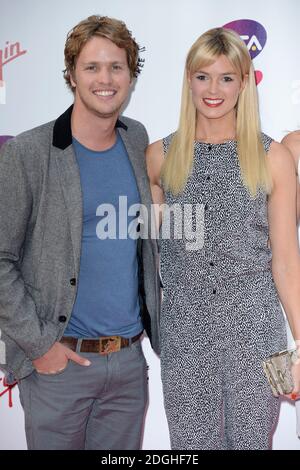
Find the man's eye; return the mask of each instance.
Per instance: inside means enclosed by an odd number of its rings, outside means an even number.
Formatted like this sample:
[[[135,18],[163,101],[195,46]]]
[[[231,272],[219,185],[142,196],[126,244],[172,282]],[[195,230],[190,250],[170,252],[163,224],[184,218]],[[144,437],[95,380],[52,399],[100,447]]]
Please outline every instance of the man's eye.
[[[86,70],[96,71],[94,70],[96,70],[96,66],[92,65],[88,66],[87,65]]]

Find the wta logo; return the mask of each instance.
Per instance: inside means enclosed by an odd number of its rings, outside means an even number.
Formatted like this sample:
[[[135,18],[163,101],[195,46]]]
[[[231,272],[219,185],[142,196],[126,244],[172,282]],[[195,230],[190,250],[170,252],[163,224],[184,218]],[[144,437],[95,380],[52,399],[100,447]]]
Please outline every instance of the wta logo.
[[[267,34],[266,30],[263,25],[256,21],[247,19],[240,20],[236,20],[228,23],[222,27],[235,31],[241,38],[245,42],[250,54],[252,60],[259,55],[265,47],[267,39]],[[256,83],[259,84],[263,77],[262,71],[255,71],[256,79]]]
[[[12,44],[7,41],[3,50],[0,48],[0,104],[6,104],[6,85],[3,76],[3,70],[4,66],[14,60],[23,55],[28,51],[22,50],[21,46],[19,42]]]

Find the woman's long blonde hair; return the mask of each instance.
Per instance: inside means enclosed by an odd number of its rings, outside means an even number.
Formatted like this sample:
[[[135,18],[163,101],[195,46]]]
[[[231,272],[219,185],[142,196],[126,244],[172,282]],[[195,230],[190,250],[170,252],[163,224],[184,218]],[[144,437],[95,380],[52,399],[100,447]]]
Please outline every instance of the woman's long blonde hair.
[[[249,190],[252,196],[256,195],[259,188],[263,189],[269,194],[271,190],[272,183],[261,135],[257,93],[254,70],[248,50],[245,44],[235,32],[224,28],[216,28],[208,31],[199,37],[192,46],[187,57],[183,85],[179,127],[172,140],[162,168],[161,177],[165,188],[175,194],[182,192],[193,167],[194,144],[196,128],[196,109],[191,96],[188,75],[197,72],[200,68],[211,64],[223,54],[227,57],[237,72],[241,80],[247,78],[245,86],[240,93],[236,107],[236,120],[237,124],[236,131],[237,147],[242,177],[244,184]]]

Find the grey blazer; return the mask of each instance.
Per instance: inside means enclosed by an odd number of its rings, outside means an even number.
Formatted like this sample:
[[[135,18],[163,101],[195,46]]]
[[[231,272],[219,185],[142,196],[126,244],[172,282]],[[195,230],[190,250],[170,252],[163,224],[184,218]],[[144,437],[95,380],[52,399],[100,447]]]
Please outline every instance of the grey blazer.
[[[72,145],[71,122],[72,106],[56,120],[26,132],[7,142],[0,150],[0,342],[4,343],[5,355],[1,354],[0,368],[18,380],[33,371],[32,360],[42,356],[63,334],[71,314],[76,295],[76,282],[79,274],[82,227],[82,197],[79,171]],[[157,240],[143,239],[143,234],[138,242],[139,292],[142,320],[154,350],[159,353],[160,284],[158,270]],[[150,211],[151,197],[145,165],[144,151],[148,142],[147,134],[142,124],[129,118],[122,117],[116,124],[126,148],[135,174],[142,204]],[[141,229],[145,231],[145,224],[141,224]]]

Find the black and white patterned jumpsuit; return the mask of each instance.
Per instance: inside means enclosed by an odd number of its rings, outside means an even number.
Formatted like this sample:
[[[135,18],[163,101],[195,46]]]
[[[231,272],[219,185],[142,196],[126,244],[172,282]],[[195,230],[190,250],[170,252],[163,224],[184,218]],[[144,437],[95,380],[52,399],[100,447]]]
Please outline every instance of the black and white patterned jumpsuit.
[[[235,140],[220,144],[195,143],[193,171],[182,194],[174,196],[169,192],[164,193],[168,205],[204,204],[204,247],[198,250],[186,250],[186,239],[161,239],[161,272],[164,294],[161,318],[161,332],[162,350],[161,357],[163,390],[165,406],[173,449],[268,449],[271,445],[271,434],[278,417],[279,403],[272,395],[262,368],[262,360],[271,354],[286,348],[286,332],[284,320],[271,272],[271,254],[268,244],[267,195],[261,190],[254,199],[242,183]],[[272,139],[262,134],[265,151],[269,150]],[[165,153],[171,141],[172,135],[162,140]]]

